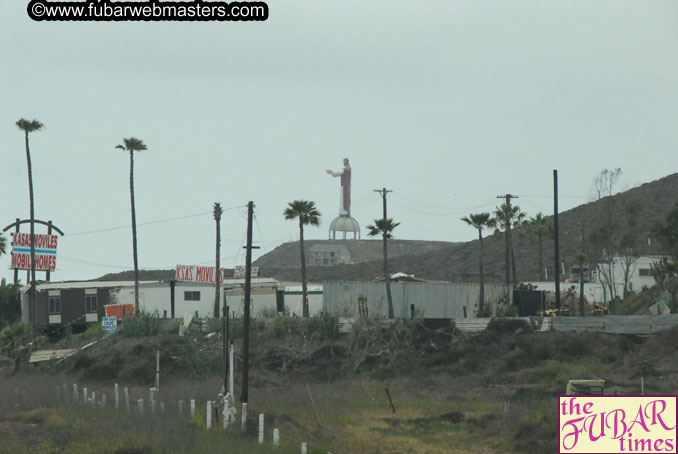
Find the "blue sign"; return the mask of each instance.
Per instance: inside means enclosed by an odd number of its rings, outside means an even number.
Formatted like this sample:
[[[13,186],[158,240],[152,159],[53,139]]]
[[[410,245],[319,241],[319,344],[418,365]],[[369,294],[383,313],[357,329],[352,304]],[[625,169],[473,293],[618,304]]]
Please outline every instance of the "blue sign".
[[[117,329],[117,321],[118,317],[116,316],[108,316],[106,317],[102,317],[102,325],[104,332],[108,333],[112,333],[116,331]]]

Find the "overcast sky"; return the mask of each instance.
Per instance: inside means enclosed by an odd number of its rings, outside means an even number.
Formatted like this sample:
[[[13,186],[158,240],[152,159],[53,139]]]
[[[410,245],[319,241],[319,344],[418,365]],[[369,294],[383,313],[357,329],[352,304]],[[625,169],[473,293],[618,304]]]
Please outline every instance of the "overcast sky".
[[[18,118],[39,119],[46,127],[30,137],[37,219],[51,220],[67,234],[60,241],[54,280],[87,279],[132,268],[128,155],[114,148],[125,136],[143,139],[149,150],[134,157],[140,268],[172,268],[177,264],[214,264],[214,222],[210,214],[215,201],[226,209],[222,223],[222,266],[243,265],[247,200],[255,201],[257,256],[298,237],[298,224],[283,219],[282,212],[290,200],[314,200],[323,216],[320,228],[307,228],[307,238],[327,239],[329,222],[338,214],[339,181],[324,172],[342,168],[342,158],[349,157],[353,170],[352,213],[363,228],[381,215],[381,198],[372,189],[389,187],[389,215],[401,223],[394,236],[401,239],[459,241],[473,240],[477,234],[458,219],[465,214],[495,209],[498,194],[512,193],[527,214],[552,214],[552,170],[559,169],[561,210],[588,202],[593,179],[601,169],[622,167],[624,186],[645,183],[675,172],[678,140],[678,2],[672,0],[636,1],[477,1],[269,1],[270,16],[266,22],[33,22],[26,14],[27,0],[4,0],[0,7],[0,165],[0,228],[30,215],[23,133],[14,126]],[[9,255],[0,258],[0,277],[11,278]]]

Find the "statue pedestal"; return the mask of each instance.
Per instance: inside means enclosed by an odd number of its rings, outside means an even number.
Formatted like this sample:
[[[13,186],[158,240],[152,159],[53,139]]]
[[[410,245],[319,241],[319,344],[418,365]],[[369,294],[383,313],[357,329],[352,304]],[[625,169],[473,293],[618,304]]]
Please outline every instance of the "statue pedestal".
[[[353,233],[353,239],[360,239],[360,228],[359,224],[355,219],[350,216],[344,215],[340,215],[333,220],[330,225],[329,230],[329,239],[337,239],[337,232],[341,233],[343,238],[339,239],[347,239],[347,233]]]

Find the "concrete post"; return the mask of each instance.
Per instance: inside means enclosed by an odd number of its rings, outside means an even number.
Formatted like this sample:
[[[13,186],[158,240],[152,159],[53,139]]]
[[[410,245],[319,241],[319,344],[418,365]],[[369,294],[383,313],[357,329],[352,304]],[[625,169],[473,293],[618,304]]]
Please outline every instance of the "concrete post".
[[[206,403],[206,427],[209,431],[212,425],[212,405],[211,401],[208,400]]]
[[[246,432],[247,420],[247,403],[242,403],[242,408],[241,423],[242,427],[241,428],[242,432]]]
[[[75,402],[77,402],[79,397],[78,386],[76,383],[73,383],[72,387],[73,393],[73,397]]]
[[[115,409],[118,410],[119,408],[119,388],[118,383],[115,383],[114,386],[114,393]]]
[[[178,403],[178,409],[180,416],[183,416],[183,400],[179,400]]]
[[[264,441],[264,414],[259,414],[259,418],[258,437],[258,441],[260,445],[262,445]]]
[[[273,431],[273,445],[277,447],[278,445],[279,447],[279,429],[277,428],[276,427]]]
[[[307,444],[306,442],[302,442],[301,445],[301,454],[307,454]]]
[[[195,400],[191,398],[190,405],[191,418],[194,418],[195,416]]]
[[[96,404],[96,394],[93,390],[91,396],[91,400],[90,402],[93,408]]]
[[[127,387],[124,388],[124,393],[125,405],[127,413],[129,413],[130,409],[129,398],[129,388]]]
[[[83,403],[87,404],[88,400],[88,392],[87,387],[83,387]]]

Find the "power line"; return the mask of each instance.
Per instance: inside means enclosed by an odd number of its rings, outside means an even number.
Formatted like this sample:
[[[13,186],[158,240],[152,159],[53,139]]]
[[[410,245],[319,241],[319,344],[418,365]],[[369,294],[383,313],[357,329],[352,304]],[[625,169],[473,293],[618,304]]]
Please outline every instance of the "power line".
[[[142,226],[155,224],[191,218],[203,216],[213,214],[210,212],[205,212],[201,213],[169,218],[153,221],[142,223],[138,223],[137,226]],[[68,237],[89,234],[100,233],[117,230],[126,229],[131,227],[131,225],[120,226],[107,228],[96,230],[75,233],[63,235]],[[223,211],[229,211],[242,208],[241,206],[240,206],[223,209]]]

